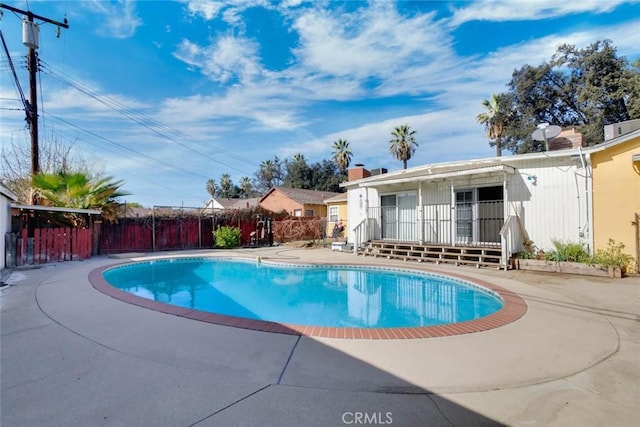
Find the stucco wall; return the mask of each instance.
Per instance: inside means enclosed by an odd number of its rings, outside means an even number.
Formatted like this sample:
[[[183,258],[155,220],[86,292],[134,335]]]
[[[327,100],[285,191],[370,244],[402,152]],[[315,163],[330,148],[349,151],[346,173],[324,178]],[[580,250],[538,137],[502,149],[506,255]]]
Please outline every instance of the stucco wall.
[[[295,210],[305,208],[301,204],[296,202],[277,190],[274,190],[263,200],[260,203],[261,206],[266,209],[275,212],[280,212],[284,210],[293,216]]]
[[[622,243],[626,246],[623,251],[636,257],[636,245],[635,228],[633,224],[635,212],[640,214],[640,162],[632,163],[632,154],[640,154],[640,136],[636,138],[592,154],[593,176],[594,248],[596,249],[605,249],[610,238]]]
[[[285,211],[294,217],[296,209],[302,209],[302,216],[305,216],[305,210],[313,210],[314,217],[326,217],[327,211],[326,205],[322,204],[321,205],[311,204],[301,204],[290,198],[288,196],[276,189],[260,202],[260,206],[273,212],[278,212]]]

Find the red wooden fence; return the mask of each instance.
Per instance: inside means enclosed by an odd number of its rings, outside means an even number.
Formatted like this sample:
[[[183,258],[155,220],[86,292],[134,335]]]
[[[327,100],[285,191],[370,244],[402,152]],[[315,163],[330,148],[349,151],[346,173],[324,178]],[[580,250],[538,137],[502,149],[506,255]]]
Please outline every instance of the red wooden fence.
[[[16,241],[16,253],[15,264],[18,266],[32,264],[40,264],[73,260],[87,259],[91,257],[92,245],[92,231],[88,229],[64,228],[52,228],[50,229],[34,229],[34,238],[27,238],[27,229],[23,229]]]

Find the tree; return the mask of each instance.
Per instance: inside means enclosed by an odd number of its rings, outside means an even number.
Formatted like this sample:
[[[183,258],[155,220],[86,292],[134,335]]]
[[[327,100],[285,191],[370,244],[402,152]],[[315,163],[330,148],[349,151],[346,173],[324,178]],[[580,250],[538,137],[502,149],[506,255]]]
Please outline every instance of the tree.
[[[233,193],[233,183],[231,177],[228,173],[223,173],[220,178],[219,183],[220,196],[224,198],[231,198]]]
[[[640,58],[637,58],[631,65],[625,76],[624,86],[628,89],[628,95],[625,99],[626,106],[630,117],[635,118],[640,117]]]
[[[252,185],[250,178],[246,176],[242,176],[244,177],[241,177],[239,182],[240,186],[240,192],[243,198],[247,198],[251,196],[253,192]]]
[[[603,129],[605,125],[640,117],[639,105],[640,89],[637,84],[639,68],[628,64],[626,58],[617,56],[616,51],[609,40],[596,42],[581,50],[571,45],[561,45],[549,61],[535,67],[527,64],[514,72],[508,85],[509,90],[503,95],[510,106],[513,116],[503,130],[501,141],[503,147],[517,153],[543,150],[545,145],[531,139],[531,134],[539,123],[547,122],[562,127],[574,127],[583,134],[585,147],[602,142],[604,138]]]
[[[27,140],[20,142],[12,138],[10,143],[2,142],[0,153],[0,182],[17,195],[19,203],[31,204],[32,179],[31,174],[31,159],[30,144]],[[73,171],[89,173],[89,168],[86,160],[74,150],[74,143],[63,141],[52,135],[41,139],[39,150],[39,160],[41,172],[53,173],[57,171]]]
[[[341,192],[345,191],[339,187],[340,183],[343,182],[343,176],[338,169],[336,163],[332,160],[326,160],[326,159],[311,165],[311,183],[310,188],[319,191]]]
[[[396,127],[391,134],[393,138],[390,141],[390,153],[399,160],[403,162],[403,168],[407,169],[407,162],[413,155],[418,144],[415,139],[415,135],[416,131],[411,130],[407,124]]]
[[[333,143],[333,147],[332,158],[336,163],[343,174],[346,174],[346,170],[350,163],[352,157],[352,153],[349,148],[349,143],[345,140],[339,139]]]
[[[282,163],[276,155],[273,160],[267,160],[262,162],[259,170],[256,174],[256,182],[257,190],[263,193],[275,186],[282,184],[283,178]]]
[[[217,187],[215,182],[213,179],[209,179],[206,184],[206,189],[207,193],[209,193],[212,198],[214,198],[216,194],[217,190]]]
[[[109,176],[91,176],[86,173],[62,171],[55,173],[40,173],[33,176],[31,184],[44,204],[51,206],[85,209],[100,209],[104,220],[115,221],[119,204],[116,198],[130,194],[119,190],[124,181],[115,181]],[[70,213],[70,219],[77,221],[80,217]],[[80,225],[76,221],[74,225]]]
[[[482,104],[485,108],[486,111],[477,115],[476,120],[485,127],[487,137],[495,142],[489,144],[496,146],[496,156],[500,157],[502,153],[502,148],[501,139],[506,123],[508,120],[508,112],[505,111],[504,103],[502,103],[503,96],[494,94],[488,99],[483,100]]]
[[[311,189],[311,179],[312,171],[305,158],[301,153],[295,154],[290,162],[285,162],[285,166],[286,174],[283,181],[283,185],[293,188],[307,189]]]

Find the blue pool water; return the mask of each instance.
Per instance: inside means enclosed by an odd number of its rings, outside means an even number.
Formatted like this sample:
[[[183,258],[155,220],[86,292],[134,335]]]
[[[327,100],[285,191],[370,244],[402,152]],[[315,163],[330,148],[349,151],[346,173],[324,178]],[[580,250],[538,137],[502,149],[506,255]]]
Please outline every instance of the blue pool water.
[[[443,276],[388,269],[348,266],[305,266],[268,263],[237,259],[205,258],[160,260],[124,265],[104,271],[105,280],[117,288],[141,297],[183,307],[214,313],[289,324],[340,327],[380,328],[393,327],[429,326],[466,321],[486,316],[500,309],[504,302],[492,291],[455,279]]]

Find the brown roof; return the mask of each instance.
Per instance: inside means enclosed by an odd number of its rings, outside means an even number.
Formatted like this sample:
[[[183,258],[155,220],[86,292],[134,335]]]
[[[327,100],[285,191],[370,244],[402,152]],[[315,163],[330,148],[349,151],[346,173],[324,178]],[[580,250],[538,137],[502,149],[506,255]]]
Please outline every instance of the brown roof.
[[[324,204],[324,200],[341,194],[341,193],[319,191],[304,189],[297,189],[285,187],[274,187],[265,194],[260,200],[261,203],[270,194],[274,191],[277,190],[284,194],[291,199],[301,204],[311,204],[320,205]]]
[[[324,203],[329,204],[327,203],[346,202],[347,200],[347,193],[338,193],[338,194],[334,196],[324,200]]]
[[[258,202],[258,198],[215,198],[216,201],[222,205],[224,209],[241,209],[249,207],[253,207],[257,206]]]

